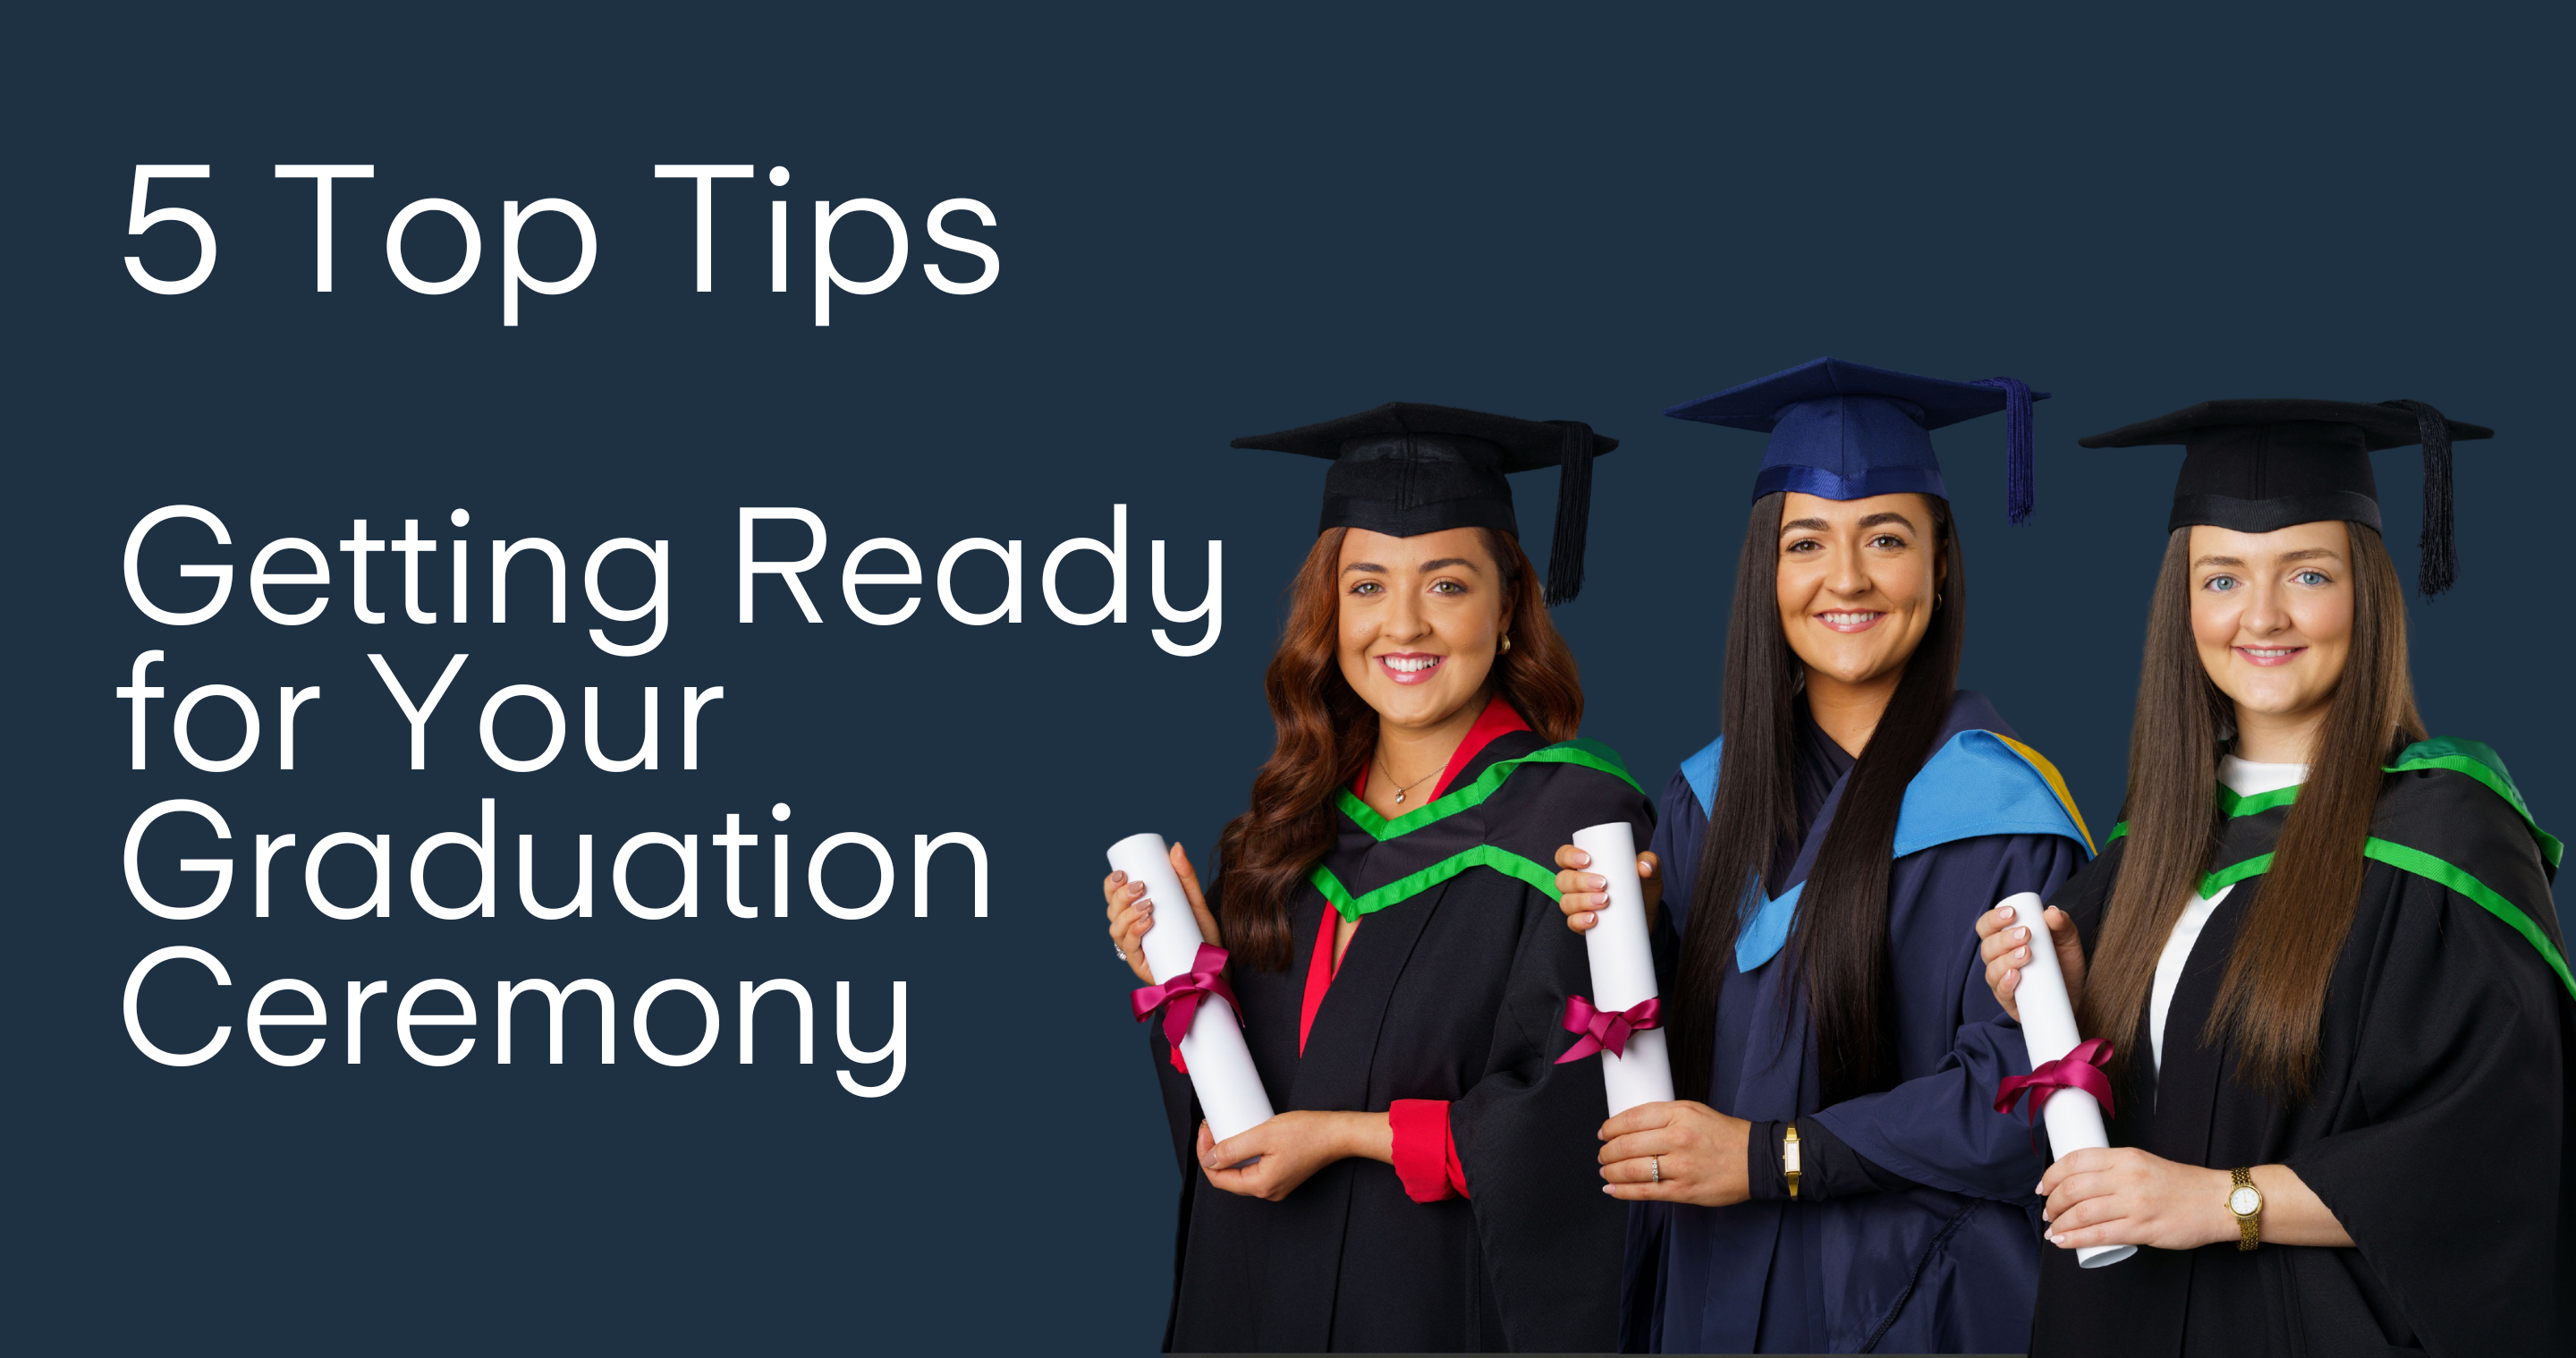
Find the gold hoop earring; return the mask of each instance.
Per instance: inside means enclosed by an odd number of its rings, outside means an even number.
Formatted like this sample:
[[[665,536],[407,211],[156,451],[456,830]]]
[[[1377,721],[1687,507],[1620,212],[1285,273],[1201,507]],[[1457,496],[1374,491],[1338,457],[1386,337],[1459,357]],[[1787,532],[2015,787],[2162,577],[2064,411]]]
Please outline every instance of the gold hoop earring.
[[[1936,590],[1935,612],[1940,611],[1943,606],[1945,596]]]
[[[1501,639],[1497,654],[1509,654],[1512,644],[1509,635],[1505,634]]]

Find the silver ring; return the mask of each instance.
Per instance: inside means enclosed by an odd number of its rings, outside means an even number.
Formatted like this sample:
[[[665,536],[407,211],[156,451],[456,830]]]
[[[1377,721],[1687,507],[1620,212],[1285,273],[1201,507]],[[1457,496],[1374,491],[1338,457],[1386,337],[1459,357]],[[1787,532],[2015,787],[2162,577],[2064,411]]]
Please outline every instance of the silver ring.
[[[1660,1156],[1650,1157],[1650,1168],[1652,1172],[1651,1182],[1659,1184],[1661,1179],[1660,1168]]]
[[[1113,950],[1121,962],[1128,962],[1128,956],[1123,949],[1116,944],[1113,939]]]

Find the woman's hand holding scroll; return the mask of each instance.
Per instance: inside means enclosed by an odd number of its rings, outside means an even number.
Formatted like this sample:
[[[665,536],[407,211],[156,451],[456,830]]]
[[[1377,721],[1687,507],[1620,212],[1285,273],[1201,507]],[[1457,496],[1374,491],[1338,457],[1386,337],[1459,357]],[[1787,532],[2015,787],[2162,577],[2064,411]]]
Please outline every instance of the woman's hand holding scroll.
[[[1749,1199],[1748,1144],[1751,1123],[1696,1102],[1677,1101],[1640,1105],[1607,1120],[1598,1132],[1603,1144],[1598,1156],[1606,1192],[1623,1200],[1684,1202],[1704,1206],[1729,1206]]]
[[[1608,906],[1607,883],[1600,875],[1585,871],[1593,865],[1587,852],[1570,844],[1559,847],[1555,855],[1560,908],[1567,917],[1568,927],[1580,934],[1592,928],[1597,912]],[[1663,883],[1656,854],[1641,851],[1637,859],[1637,870],[1646,904],[1648,928],[1658,920]]]
[[[1974,928],[1981,939],[1980,955],[1984,962],[1986,981],[2002,1008],[2017,1021],[2021,1019],[2016,998],[2020,969],[2029,962],[2030,922],[2018,919],[2015,905],[2002,904],[1980,916]],[[2070,1002],[2079,1006],[2085,972],[2085,959],[2080,938],[2071,918],[2057,907],[2047,907],[2043,915],[2064,976]]]
[[[1154,980],[1143,952],[1142,938],[1153,926],[1155,903],[1145,898],[1146,889],[1142,883],[1130,882],[1125,873],[1113,871],[1104,878],[1103,889],[1107,907],[1108,926],[1113,944],[1141,982],[1151,985]],[[1176,842],[1170,848],[1170,861],[1188,899],[1187,903],[1209,945],[1223,947],[1221,933],[1206,903],[1193,867],[1183,847]]]

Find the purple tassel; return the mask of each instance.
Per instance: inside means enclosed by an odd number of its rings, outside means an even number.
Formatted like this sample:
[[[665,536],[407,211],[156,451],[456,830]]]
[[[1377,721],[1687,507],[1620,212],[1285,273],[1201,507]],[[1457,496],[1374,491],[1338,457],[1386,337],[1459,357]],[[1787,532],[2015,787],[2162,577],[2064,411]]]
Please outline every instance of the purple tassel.
[[[2010,377],[1995,377],[1974,382],[1969,385],[2004,391],[2006,398],[2007,432],[2007,516],[2010,523],[2020,525],[2028,520],[2035,506],[2033,402],[2030,389],[2025,383]]]

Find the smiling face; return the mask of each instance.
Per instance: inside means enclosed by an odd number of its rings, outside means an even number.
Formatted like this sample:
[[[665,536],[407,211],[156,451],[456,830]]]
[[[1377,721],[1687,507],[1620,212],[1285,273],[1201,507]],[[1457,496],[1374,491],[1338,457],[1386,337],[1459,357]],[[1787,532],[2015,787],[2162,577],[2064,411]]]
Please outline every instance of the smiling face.
[[[2238,709],[2239,754],[2259,762],[2305,762],[2306,737],[2321,725],[2343,674],[2352,642],[2355,608],[2350,533],[2340,521],[2322,521],[2255,535],[2204,525],[2190,529],[2190,611],[2196,650],[2207,673]]]
[[[1931,500],[1909,492],[1841,502],[1792,491],[1783,500],[1775,594],[1782,627],[1791,649],[1806,666],[1811,687],[1893,688],[1931,624],[1943,571]]]
[[[1403,731],[1430,728],[1454,717],[1480,696],[1492,671],[1503,632],[1508,596],[1481,529],[1462,528],[1402,538],[1360,529],[1349,530],[1340,551],[1339,660],[1343,676],[1386,725]]]

